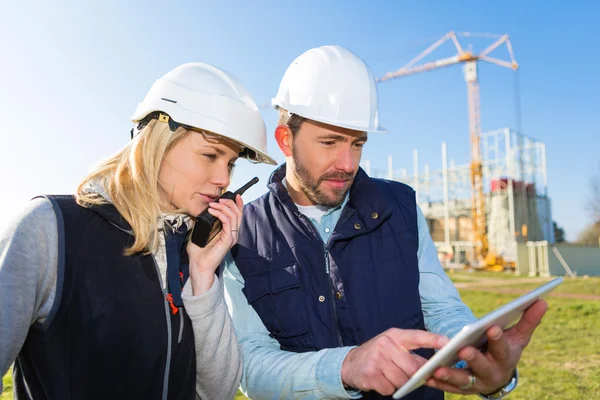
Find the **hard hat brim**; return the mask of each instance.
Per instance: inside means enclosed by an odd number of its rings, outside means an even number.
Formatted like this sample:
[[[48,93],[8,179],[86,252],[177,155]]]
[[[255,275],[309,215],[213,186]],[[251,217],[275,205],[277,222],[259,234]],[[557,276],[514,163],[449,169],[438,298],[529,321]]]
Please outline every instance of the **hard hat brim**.
[[[310,115],[310,112],[304,112],[301,107],[286,104],[274,97],[271,101],[272,107],[275,109],[282,108],[293,114],[298,115],[307,119],[315,121],[329,125],[348,129],[362,132],[383,133],[387,133],[388,130],[380,126],[367,126],[359,125],[337,121],[329,120],[320,116]]]

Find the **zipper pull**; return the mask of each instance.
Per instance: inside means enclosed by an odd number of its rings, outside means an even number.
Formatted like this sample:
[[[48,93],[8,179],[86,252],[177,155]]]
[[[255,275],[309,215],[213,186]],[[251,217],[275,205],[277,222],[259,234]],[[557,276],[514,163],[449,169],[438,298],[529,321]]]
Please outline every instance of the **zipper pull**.
[[[173,300],[172,294],[168,293],[166,296],[166,300],[169,302],[171,309],[173,315],[177,314],[179,310],[177,306],[174,305]]]

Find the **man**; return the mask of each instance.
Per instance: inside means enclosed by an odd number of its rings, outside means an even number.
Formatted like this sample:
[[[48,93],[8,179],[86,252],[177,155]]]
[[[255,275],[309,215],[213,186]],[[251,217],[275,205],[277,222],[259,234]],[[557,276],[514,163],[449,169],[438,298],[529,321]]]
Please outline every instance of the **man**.
[[[369,68],[359,57],[339,46],[325,46],[307,51],[295,60],[286,71],[273,104],[279,111],[279,122],[274,135],[287,161],[271,175],[268,193],[248,205],[245,209],[238,242],[227,261],[225,280],[228,302],[244,358],[243,388],[253,400],[269,398],[382,398],[389,396],[411,376],[432,354],[475,317],[463,302],[441,267],[424,217],[416,203],[413,189],[401,183],[369,178],[359,166],[363,146],[367,140],[367,132],[380,132],[376,82]],[[487,331],[489,343],[487,353],[481,353],[471,346],[460,351],[460,357],[468,363],[468,368],[439,368],[427,384],[410,394],[407,399],[443,399],[443,391],[467,394],[489,394],[484,398],[500,398],[516,386],[516,365],[535,328],[545,313],[547,304],[541,301],[531,307],[515,327],[503,333],[498,326]]]

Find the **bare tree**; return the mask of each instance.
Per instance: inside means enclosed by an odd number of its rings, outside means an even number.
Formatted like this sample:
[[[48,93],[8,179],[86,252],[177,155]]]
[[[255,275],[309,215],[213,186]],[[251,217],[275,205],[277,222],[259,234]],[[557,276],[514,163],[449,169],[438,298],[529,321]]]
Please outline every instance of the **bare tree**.
[[[590,190],[588,202],[588,208],[594,224],[600,222],[600,164],[597,170],[591,177],[590,180]]]
[[[596,222],[598,223],[593,223],[587,226],[578,236],[576,242],[578,244],[586,246],[592,246],[596,247],[600,245],[600,222]]]
[[[591,219],[590,223],[579,235],[576,242],[579,244],[590,246],[598,246],[600,238],[600,164],[598,168],[590,177],[590,191],[588,195],[588,209]]]

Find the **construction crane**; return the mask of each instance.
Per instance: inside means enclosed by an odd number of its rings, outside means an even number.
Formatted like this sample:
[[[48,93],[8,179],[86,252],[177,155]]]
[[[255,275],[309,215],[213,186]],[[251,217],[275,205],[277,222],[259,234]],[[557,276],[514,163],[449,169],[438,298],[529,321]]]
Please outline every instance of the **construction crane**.
[[[470,168],[472,192],[472,224],[475,247],[475,257],[478,264],[498,269],[504,267],[504,262],[501,257],[494,253],[489,252],[487,233],[481,150],[480,142],[481,136],[479,86],[477,74],[477,61],[483,61],[488,62],[517,71],[518,67],[508,35],[477,34],[468,32],[458,33],[451,31],[438,40],[407,64],[394,72],[390,72],[379,78],[377,82],[383,82],[401,77],[434,69],[464,63],[464,76],[467,83],[468,93],[470,141],[471,151],[471,164]],[[459,42],[457,36],[497,38],[497,40],[478,54],[474,54],[470,49],[465,50]],[[418,64],[422,59],[451,39],[458,53],[454,56],[434,61]],[[505,43],[510,57],[510,61],[505,61],[489,56],[490,52]]]

